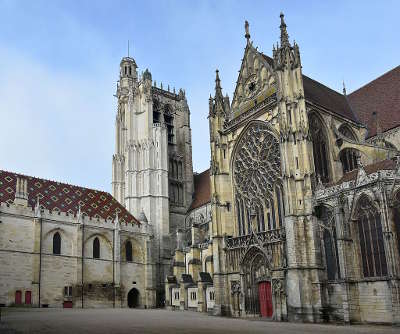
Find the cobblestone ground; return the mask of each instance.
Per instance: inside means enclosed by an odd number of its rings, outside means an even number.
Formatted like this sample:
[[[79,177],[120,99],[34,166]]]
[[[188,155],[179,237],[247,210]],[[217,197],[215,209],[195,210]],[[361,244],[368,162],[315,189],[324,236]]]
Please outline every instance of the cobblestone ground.
[[[65,334],[94,333],[98,334],[107,333],[117,334],[122,333],[183,333],[187,334],[198,333],[222,333],[292,333],[297,334],[313,332],[317,334],[334,333],[400,333],[400,327],[380,326],[361,326],[357,325],[349,326],[289,323],[282,323],[266,321],[237,319],[209,316],[202,313],[159,310],[105,309],[87,309],[83,310],[75,309],[32,309],[28,310],[20,309],[3,309],[0,327],[0,333],[46,333]]]

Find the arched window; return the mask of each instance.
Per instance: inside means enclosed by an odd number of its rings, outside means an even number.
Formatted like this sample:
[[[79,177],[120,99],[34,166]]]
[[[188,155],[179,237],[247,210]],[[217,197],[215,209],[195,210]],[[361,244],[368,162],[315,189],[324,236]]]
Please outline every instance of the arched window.
[[[340,278],[340,273],[339,260],[337,248],[337,244],[336,229],[335,225],[333,212],[329,210],[324,205],[321,209],[321,216],[322,224],[321,228],[326,267],[328,280],[334,280]]]
[[[132,245],[131,241],[128,240],[125,245],[125,249],[126,261],[131,262],[132,260]]]
[[[250,124],[241,137],[235,149],[233,165],[233,178],[235,190],[235,195],[236,213],[238,225],[239,235],[250,234],[253,228],[259,232],[278,227],[275,222],[278,217],[275,212],[279,212],[280,208],[274,208],[277,204],[276,198],[277,194],[274,187],[281,175],[279,141],[265,122],[255,121]],[[271,218],[273,222],[271,225]]]
[[[98,259],[100,258],[100,242],[97,236],[93,241],[93,258]]]
[[[338,130],[340,134],[344,136],[346,138],[354,141],[358,141],[357,140],[355,136],[354,133],[351,129],[347,124],[342,124],[339,128]]]
[[[357,218],[362,266],[364,277],[381,277],[387,275],[387,266],[384,248],[383,235],[380,214],[376,208],[366,196],[362,196],[358,203],[357,210]]]
[[[394,202],[393,213],[393,217],[395,228],[397,240],[397,244],[399,256],[400,259],[400,191],[398,191],[395,197]]]
[[[354,149],[348,148],[346,148],[341,151],[339,157],[340,155],[341,164],[342,162],[343,173],[346,173],[351,171],[357,168],[357,159],[359,155],[358,151]]]
[[[316,177],[321,179],[322,183],[327,183],[330,181],[328,161],[328,153],[329,151],[328,140],[324,130],[324,126],[319,118],[316,114],[311,114],[309,120],[310,132],[313,144],[314,161]]]
[[[53,236],[53,254],[59,255],[60,253],[61,255],[61,237],[59,233],[57,231]]]

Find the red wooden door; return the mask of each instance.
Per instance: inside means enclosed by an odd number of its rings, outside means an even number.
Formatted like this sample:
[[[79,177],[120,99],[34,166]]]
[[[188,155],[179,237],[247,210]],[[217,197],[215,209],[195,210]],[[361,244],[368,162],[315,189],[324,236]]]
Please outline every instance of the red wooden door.
[[[273,313],[272,298],[271,283],[269,282],[262,282],[260,283],[259,284],[259,295],[260,309],[260,313],[262,317],[272,317]]]
[[[15,304],[18,305],[22,304],[22,295],[21,291],[17,290],[15,294]]]
[[[25,304],[29,304],[30,306],[31,302],[31,291],[26,291],[25,294]]]

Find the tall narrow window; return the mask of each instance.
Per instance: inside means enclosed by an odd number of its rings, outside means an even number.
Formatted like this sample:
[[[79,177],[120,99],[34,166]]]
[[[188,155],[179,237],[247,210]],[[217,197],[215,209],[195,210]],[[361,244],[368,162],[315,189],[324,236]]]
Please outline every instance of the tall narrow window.
[[[242,226],[241,211],[241,207],[240,200],[237,200],[236,203],[237,218],[238,226],[238,232],[239,236],[243,235],[242,230]]]
[[[340,152],[340,158],[342,165],[343,172],[346,173],[351,171],[357,168],[357,160],[358,154],[357,150],[348,148],[346,148]]]
[[[100,242],[97,236],[93,241],[93,258],[98,259],[100,258]]]
[[[357,209],[358,226],[359,238],[364,277],[381,277],[387,275],[387,266],[384,248],[383,236],[380,213],[366,196],[363,196],[359,201]]]
[[[282,199],[281,192],[278,186],[276,188],[276,193],[277,203],[278,211],[279,227],[282,227],[283,224],[282,223],[283,216],[282,205]]]
[[[53,254],[59,255],[60,253],[61,255],[61,237],[59,233],[57,231],[53,236]]]
[[[397,239],[397,243],[399,256],[400,258],[400,192],[398,192],[397,196],[397,200],[395,208],[392,210],[394,210],[393,215],[396,233]]]
[[[132,260],[132,245],[131,241],[128,240],[125,245],[125,250],[126,260],[127,262],[131,262]]]
[[[323,247],[325,258],[325,263],[327,274],[328,280],[334,280],[340,278],[340,273],[339,260],[337,248],[336,228],[334,218],[333,212],[323,205],[321,208],[321,216],[318,218],[322,221],[321,228],[321,238],[323,242]]]
[[[328,183],[330,180],[329,174],[328,159],[328,154],[329,150],[328,146],[328,142],[324,129],[323,125],[318,116],[312,113],[309,120],[310,126],[310,132],[313,144],[313,149],[315,170],[316,176],[321,179],[322,183]]]

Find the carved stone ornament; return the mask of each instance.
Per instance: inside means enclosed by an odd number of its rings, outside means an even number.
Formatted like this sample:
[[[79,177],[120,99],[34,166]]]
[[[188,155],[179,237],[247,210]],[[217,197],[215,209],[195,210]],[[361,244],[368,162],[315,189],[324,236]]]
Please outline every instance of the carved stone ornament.
[[[240,294],[241,292],[241,286],[239,281],[231,281],[231,293],[234,294]]]

